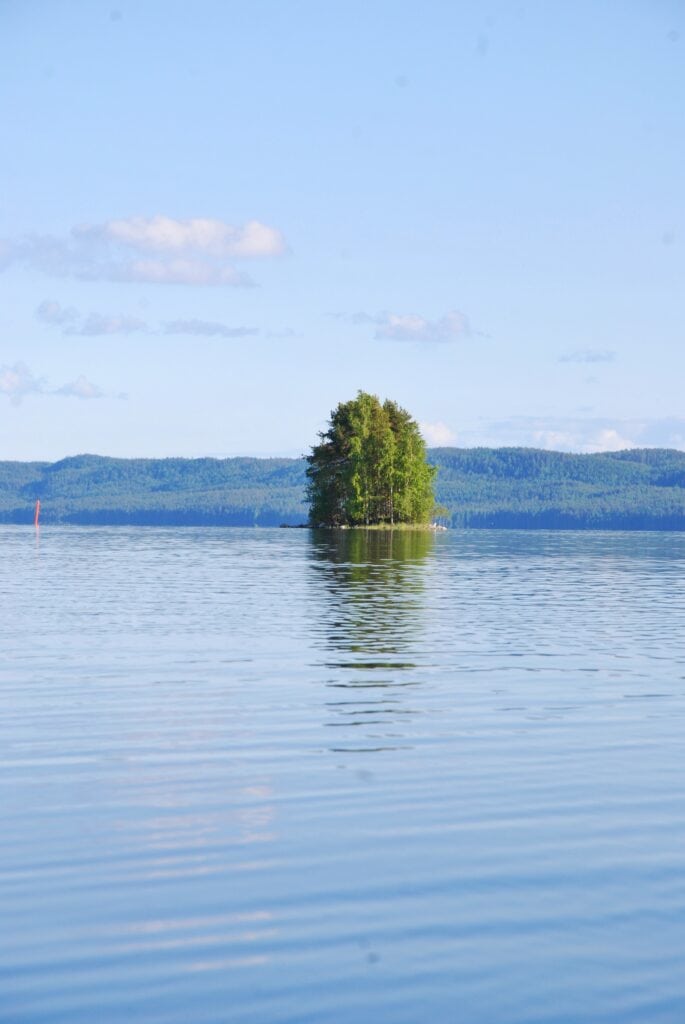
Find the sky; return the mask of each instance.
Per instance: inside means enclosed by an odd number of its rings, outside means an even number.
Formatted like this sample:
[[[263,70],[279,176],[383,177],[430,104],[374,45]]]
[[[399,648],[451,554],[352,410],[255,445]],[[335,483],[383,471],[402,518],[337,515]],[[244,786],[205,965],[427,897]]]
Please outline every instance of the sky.
[[[335,406],[363,390],[398,401],[418,420],[429,445],[520,445],[585,452],[647,446],[685,448],[683,289],[685,265],[685,0],[351,0],[323,3],[318,0],[0,0],[0,460],[53,460],[84,452],[121,457],[299,455],[308,452]]]

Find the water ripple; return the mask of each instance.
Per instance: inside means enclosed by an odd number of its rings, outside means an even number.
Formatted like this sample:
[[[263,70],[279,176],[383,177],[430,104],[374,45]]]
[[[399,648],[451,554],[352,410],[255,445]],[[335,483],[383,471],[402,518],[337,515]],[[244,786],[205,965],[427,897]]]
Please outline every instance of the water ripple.
[[[671,534],[451,532],[447,534],[221,530],[58,528],[42,530],[39,547],[29,529],[1,527],[0,797],[4,824],[0,856],[0,1020],[13,1024],[245,1022],[249,1024],[467,1021],[471,1024],[598,1024],[609,1021],[680,1024],[685,1016],[685,793],[681,775],[685,705],[685,535]]]

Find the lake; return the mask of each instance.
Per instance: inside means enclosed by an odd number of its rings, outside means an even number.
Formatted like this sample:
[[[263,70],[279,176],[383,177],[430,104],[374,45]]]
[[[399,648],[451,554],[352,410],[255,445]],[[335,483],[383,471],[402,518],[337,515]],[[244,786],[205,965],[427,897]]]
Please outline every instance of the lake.
[[[683,1023],[685,1013],[685,534],[458,531],[443,533],[214,529],[42,528],[0,527],[1,641],[0,1019],[4,1022],[331,1024],[505,1024]]]

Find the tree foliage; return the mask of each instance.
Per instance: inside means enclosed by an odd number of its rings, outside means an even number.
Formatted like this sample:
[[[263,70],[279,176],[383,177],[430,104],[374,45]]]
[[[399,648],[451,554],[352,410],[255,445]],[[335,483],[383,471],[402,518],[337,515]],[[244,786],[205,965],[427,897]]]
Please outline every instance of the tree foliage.
[[[437,470],[427,462],[425,445],[417,424],[408,413],[394,402],[387,400],[382,404],[376,396],[360,391],[355,399],[338,405],[332,413],[328,429],[319,435],[321,443],[313,448],[307,460],[307,494],[310,505],[310,521],[312,525],[344,526],[428,522],[433,511],[434,501],[432,482]]]

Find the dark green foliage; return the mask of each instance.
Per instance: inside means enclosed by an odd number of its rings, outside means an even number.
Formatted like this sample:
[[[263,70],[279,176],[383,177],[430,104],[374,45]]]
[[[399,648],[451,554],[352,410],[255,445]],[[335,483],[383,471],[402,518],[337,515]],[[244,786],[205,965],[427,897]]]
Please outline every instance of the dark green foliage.
[[[481,449],[443,449],[431,450],[429,459],[440,468],[438,500],[450,510],[449,522],[456,527],[579,529],[685,529],[685,452],[651,449],[581,455],[523,448]]]
[[[306,523],[306,464],[304,459],[115,459],[84,455],[53,463],[0,462],[0,522],[32,524],[35,499],[42,499],[42,524],[61,522],[88,524],[176,525],[295,525]],[[440,468],[435,495],[447,512],[439,511],[441,521],[457,527],[685,530],[685,452],[651,449],[589,455],[577,455],[527,449],[442,449],[429,451],[429,461]]]
[[[317,526],[344,526],[428,522],[434,506],[432,482],[437,470],[426,462],[426,449],[417,424],[406,411],[390,400],[382,404],[377,397],[360,391],[355,399],[339,405],[332,413],[328,429],[320,435],[321,443],[313,448],[307,460],[308,496],[310,504],[310,524]]]
[[[283,523],[295,525],[305,521],[303,460],[285,459],[118,459],[82,454],[54,463],[0,463],[0,522],[32,522],[34,502],[39,497],[42,504],[41,523],[64,522],[88,524],[173,525],[254,525],[277,526]]]

